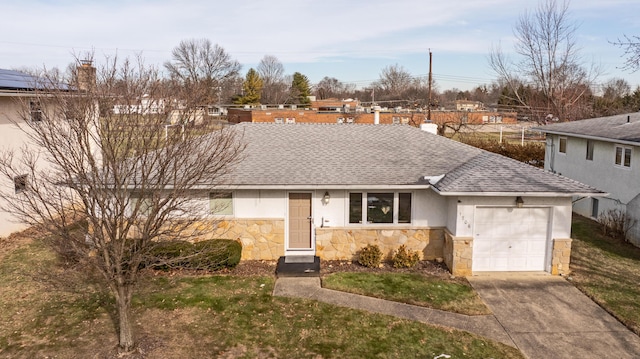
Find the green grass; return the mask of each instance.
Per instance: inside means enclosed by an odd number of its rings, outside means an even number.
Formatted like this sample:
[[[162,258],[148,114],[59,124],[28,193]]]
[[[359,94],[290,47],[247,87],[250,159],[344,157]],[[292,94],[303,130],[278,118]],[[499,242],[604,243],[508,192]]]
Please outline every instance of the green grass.
[[[86,336],[90,333],[107,334],[100,329],[92,330],[89,325],[95,320],[106,315],[105,308],[112,308],[112,302],[109,298],[91,289],[90,285],[86,286],[87,290],[82,293],[69,293],[68,289],[53,281],[45,280],[47,276],[55,277],[58,273],[55,256],[39,243],[22,246],[0,258],[0,324],[0,357],[32,358],[44,353],[64,353],[95,340]]]
[[[580,216],[574,215],[573,224],[573,236],[571,262],[570,267],[572,271],[570,278],[573,284],[636,333],[640,335],[640,249],[630,244],[603,236],[601,226],[596,222]]]
[[[303,358],[309,357],[338,358],[385,357],[398,358],[435,356],[444,353],[457,357],[518,357],[517,353],[503,346],[496,352],[496,345],[464,333],[445,331],[414,322],[356,310],[350,310],[312,301],[271,297],[274,281],[273,277],[256,277],[242,278],[231,276],[208,276],[203,277],[171,279],[165,278],[155,278],[137,298],[136,305],[149,310],[154,309],[173,311],[180,309],[193,310],[201,320],[195,325],[186,325],[183,329],[199,339],[200,348],[191,348],[190,357],[205,356],[213,352],[224,352],[239,346],[249,349],[244,357],[252,358],[263,354],[266,347],[278,357]]]
[[[465,279],[445,280],[412,273],[364,273],[335,273],[323,278],[323,286],[327,288],[390,300],[469,315],[489,314],[491,313]]]
[[[517,350],[467,333],[439,328],[398,318],[338,307],[313,301],[275,297],[271,295],[275,281],[273,276],[256,276],[212,275],[190,276],[155,273],[144,278],[133,302],[133,313],[135,336],[147,358],[192,358],[209,357],[242,358],[270,357],[277,358],[384,358],[433,357],[445,353],[455,358],[523,358]],[[65,358],[113,358],[116,336],[111,313],[113,301],[87,282],[80,293],[62,292],[34,278],[43,270],[56,275],[62,271],[51,254],[41,244],[27,244],[0,257],[0,357],[23,358],[46,357]]]

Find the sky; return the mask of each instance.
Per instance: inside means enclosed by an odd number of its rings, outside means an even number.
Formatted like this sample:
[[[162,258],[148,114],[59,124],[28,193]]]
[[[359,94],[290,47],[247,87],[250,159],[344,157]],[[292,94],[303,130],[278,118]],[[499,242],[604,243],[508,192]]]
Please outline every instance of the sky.
[[[488,55],[498,45],[507,55],[514,50],[513,26],[524,12],[536,10],[538,0],[236,0],[39,0],[0,0],[0,69],[65,68],[77,57],[92,51],[97,67],[108,57],[143,57],[146,64],[160,66],[171,59],[171,50],[184,40],[205,38],[220,46],[243,65],[242,76],[266,55],[275,56],[284,66],[286,74],[303,73],[315,84],[326,76],[363,88],[378,79],[384,68],[398,65],[415,77],[426,77],[429,71],[429,51],[432,51],[433,77],[439,90],[455,89],[467,90],[494,81],[496,76],[489,66]],[[640,71],[633,73],[621,70],[624,61],[623,50],[609,43],[625,35],[640,35],[640,0],[575,0],[569,4],[570,19],[579,26],[576,36],[584,64],[597,63],[604,71],[597,81],[601,83],[613,78],[623,78],[634,88],[640,85]]]

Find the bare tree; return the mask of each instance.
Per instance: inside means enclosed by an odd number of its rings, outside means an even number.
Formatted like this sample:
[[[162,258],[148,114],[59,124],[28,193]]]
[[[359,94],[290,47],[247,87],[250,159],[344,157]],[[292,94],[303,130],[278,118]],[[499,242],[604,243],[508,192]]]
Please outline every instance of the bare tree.
[[[606,81],[603,85],[603,97],[610,99],[616,99],[623,98],[631,93],[631,87],[628,82],[624,79],[620,78],[613,78]]]
[[[628,70],[634,72],[640,69],[640,36],[633,36],[623,35],[623,39],[619,39],[611,44],[624,49],[624,57],[626,57],[623,67],[623,69]]]
[[[448,111],[446,112],[442,112],[435,123],[437,124],[437,134],[446,137],[451,138],[455,136],[464,130],[468,128],[469,118],[469,112],[463,111]]]
[[[352,84],[345,84],[339,81],[338,79],[325,76],[315,87],[315,92],[319,99],[336,98],[345,97],[354,92],[356,86]]]
[[[131,299],[138,285],[141,266],[149,261],[154,249],[162,240],[203,238],[214,222],[208,220],[207,192],[198,197],[202,187],[215,189],[241,158],[244,145],[232,128],[216,128],[199,120],[195,104],[183,87],[173,88],[159,78],[158,71],[143,64],[111,59],[98,72],[96,85],[85,87],[85,91],[74,91],[80,82],[71,87],[59,85],[64,79],[46,77],[37,89],[22,101],[21,120],[17,122],[26,136],[25,146],[20,149],[3,149],[0,153],[0,175],[11,181],[21,177],[19,193],[0,191],[0,202],[19,219],[38,228],[54,248],[84,263],[98,275],[102,287],[109,290],[115,299],[119,346],[122,351],[130,351],[135,345],[131,314]],[[29,102],[40,101],[41,116],[35,122],[30,116]],[[177,123],[178,132],[172,136],[165,125],[172,122]]]
[[[277,104],[284,103],[288,96],[287,87],[288,89],[288,83],[284,75],[284,68],[282,64],[275,56],[265,55],[258,65],[257,70],[263,81],[262,95],[261,98],[263,103],[272,104]]]
[[[185,86],[189,86],[193,96],[197,96],[202,106],[217,102],[221,95],[223,87],[237,78],[241,69],[240,63],[232,58],[223,48],[207,39],[182,40],[179,45],[172,50],[173,61],[163,64],[172,78]]]
[[[380,78],[376,83],[377,87],[389,96],[398,98],[414,84],[414,79],[410,73],[403,67],[397,64],[395,65],[385,67],[380,74]]]
[[[509,100],[520,105],[520,112],[526,112],[531,119],[542,122],[549,116],[563,120],[572,120],[580,118],[587,106],[581,106],[580,102],[585,100],[590,94],[590,86],[600,73],[598,67],[594,65],[587,67],[581,61],[575,35],[577,25],[570,20],[567,1],[559,4],[554,0],[543,0],[534,12],[525,11],[514,27],[514,33],[516,38],[515,51],[518,57],[514,60],[508,58],[499,47],[492,49],[488,62],[508,89],[513,98]]]
[[[594,116],[606,116],[637,111],[637,107],[632,95],[631,87],[627,81],[621,78],[612,78],[602,84],[602,96],[594,96],[594,102],[593,106]]]

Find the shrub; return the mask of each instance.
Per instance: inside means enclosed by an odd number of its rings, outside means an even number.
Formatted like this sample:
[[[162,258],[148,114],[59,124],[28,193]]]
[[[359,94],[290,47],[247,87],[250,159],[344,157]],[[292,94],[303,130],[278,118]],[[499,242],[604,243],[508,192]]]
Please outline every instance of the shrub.
[[[224,268],[233,268],[240,263],[242,247],[240,243],[236,241],[227,239],[217,239],[198,242],[193,245],[196,254],[191,261],[191,268],[198,269],[216,270]]]
[[[494,139],[478,138],[480,137],[468,136],[470,137],[461,138],[461,142],[476,147],[514,159],[544,169],[545,147],[544,143],[532,142],[525,142],[524,145],[512,143],[506,141],[500,142]]]
[[[175,267],[188,269],[211,270],[218,270],[224,268],[234,268],[240,261],[242,248],[240,243],[233,240],[225,239],[212,239],[198,242],[194,244],[189,242],[180,240],[164,241],[156,243],[150,251],[150,263],[154,268],[167,269],[171,267]]]
[[[628,241],[628,233],[637,223],[637,221],[619,209],[609,209],[598,217],[598,222],[603,226],[603,235],[618,239],[623,239],[624,241]]]
[[[186,258],[191,254],[193,244],[187,241],[179,240],[172,240],[168,241],[159,241],[153,244],[149,252],[147,260],[142,264],[157,269],[167,270],[172,267],[186,267],[188,263]]]
[[[373,268],[379,267],[381,263],[382,257],[382,253],[379,247],[375,245],[368,244],[366,247],[362,248],[359,254],[358,259],[358,263],[366,267]]]
[[[392,258],[392,263],[394,268],[410,268],[415,266],[418,262],[420,258],[418,251],[412,251],[407,249],[405,245],[401,245],[395,253]]]

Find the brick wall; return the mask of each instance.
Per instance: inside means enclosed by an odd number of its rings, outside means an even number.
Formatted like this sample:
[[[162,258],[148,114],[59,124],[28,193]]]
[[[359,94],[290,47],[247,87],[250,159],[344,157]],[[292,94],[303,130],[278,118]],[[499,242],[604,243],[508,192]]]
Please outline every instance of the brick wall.
[[[336,124],[341,117],[346,123],[349,118],[353,119],[353,123],[368,124],[374,124],[374,113],[357,113],[353,111],[347,113],[326,111],[328,112],[320,112],[313,110],[298,109],[294,110],[287,108],[282,109],[272,108],[263,110],[258,108],[253,109],[229,109],[228,112],[229,121],[233,123],[243,122],[270,123],[274,123],[276,118],[285,119],[295,119],[295,123],[329,123]],[[516,113],[478,112],[454,111],[432,111],[431,116],[433,123],[443,123],[460,122],[464,116],[466,123],[473,124],[483,124],[483,117],[500,116],[503,124],[516,123]],[[379,112],[379,124],[401,124],[417,126],[426,121],[427,113],[407,113]]]

